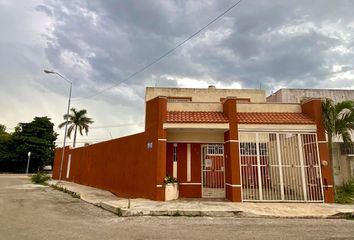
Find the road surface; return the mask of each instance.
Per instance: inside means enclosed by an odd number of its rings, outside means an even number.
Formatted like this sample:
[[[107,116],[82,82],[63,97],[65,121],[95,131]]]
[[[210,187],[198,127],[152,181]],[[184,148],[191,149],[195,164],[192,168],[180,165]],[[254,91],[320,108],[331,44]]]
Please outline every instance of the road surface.
[[[354,239],[354,221],[341,219],[273,219],[231,218],[189,217],[139,217],[123,218],[94,206],[86,203],[81,200],[51,188],[31,184],[25,175],[16,175],[0,174],[0,240],[20,240],[62,239],[97,239],[101,240],[112,239],[210,239],[328,239]]]

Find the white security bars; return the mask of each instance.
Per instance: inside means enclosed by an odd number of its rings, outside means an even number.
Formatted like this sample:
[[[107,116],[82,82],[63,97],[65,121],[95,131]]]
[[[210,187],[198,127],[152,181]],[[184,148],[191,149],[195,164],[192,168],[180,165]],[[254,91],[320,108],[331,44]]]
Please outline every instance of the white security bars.
[[[201,153],[202,161],[202,197],[207,198],[225,198],[225,185],[224,162],[224,148],[223,144],[208,144],[206,145],[202,145]]]
[[[242,182],[242,197],[243,201],[285,201],[308,202],[323,202],[323,193],[318,148],[316,134],[312,133],[280,133],[242,132],[239,137],[240,159]]]

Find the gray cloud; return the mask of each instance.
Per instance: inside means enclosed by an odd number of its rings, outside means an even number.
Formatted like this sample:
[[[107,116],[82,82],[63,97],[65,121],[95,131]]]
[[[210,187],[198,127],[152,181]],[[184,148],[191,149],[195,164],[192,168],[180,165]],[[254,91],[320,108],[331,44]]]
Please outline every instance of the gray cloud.
[[[237,79],[245,87],[257,87],[260,83],[269,90],[280,85],[297,87],[319,87],[322,79],[316,79],[301,81],[297,79],[309,75],[323,74],[331,70],[333,64],[350,64],[346,56],[339,58],[328,50],[353,40],[345,39],[345,35],[351,34],[349,24],[353,24],[354,19],[350,11],[354,6],[351,1],[294,1],[290,2],[280,1],[244,1],[224,18],[180,49],[147,71],[133,78],[127,83],[135,92],[141,92],[143,86],[154,81],[152,75],[158,78],[158,84],[165,86],[170,84],[177,85],[159,76],[170,75],[199,79],[212,79],[219,82],[231,83]],[[47,54],[53,65],[67,68],[64,63],[60,64],[59,56],[66,50],[73,53],[84,61],[80,68],[91,67],[86,79],[81,81],[79,95],[90,95],[102,87],[122,80],[135,71],[148,63],[204,25],[225,8],[231,5],[232,1],[194,1],[134,1],[126,2],[106,1],[72,2],[64,8],[62,2],[54,1],[46,9],[55,9],[53,14],[58,23],[53,33],[57,43],[48,47]]]
[[[350,0],[330,0],[298,1],[268,0],[250,1],[244,0],[239,6],[175,52],[144,72],[110,90],[91,99],[73,102],[74,106],[85,108],[94,115],[98,125],[108,125],[112,123],[140,122],[144,111],[144,87],[149,86],[194,86],[205,87],[209,84],[219,84],[226,87],[240,85],[245,88],[258,88],[260,85],[269,92],[280,87],[339,87],[354,88],[354,70],[335,74],[333,72],[354,68],[354,17],[352,13],[354,2]],[[53,68],[74,81],[74,97],[80,98],[94,94],[101,90],[121,81],[165,52],[186,38],[234,3],[230,0],[195,0],[175,1],[171,0],[131,1],[68,1],[54,0],[46,1],[36,0],[23,6],[4,1],[0,6],[0,27],[5,30],[4,38],[0,39],[0,78],[4,91],[16,93],[15,86],[21,82],[27,83],[37,90],[53,94],[65,101],[69,87],[59,79],[41,73],[44,67]],[[137,128],[133,127],[129,130],[115,130],[114,135],[126,134]],[[59,123],[61,114],[52,118]],[[11,83],[7,82],[1,79],[11,79]]]

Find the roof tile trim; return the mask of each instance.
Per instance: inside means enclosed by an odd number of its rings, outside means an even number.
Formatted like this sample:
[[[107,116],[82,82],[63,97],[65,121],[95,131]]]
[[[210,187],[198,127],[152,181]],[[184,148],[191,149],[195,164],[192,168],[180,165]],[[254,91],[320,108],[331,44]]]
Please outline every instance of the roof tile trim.
[[[277,112],[278,113],[270,112],[267,113],[263,112],[256,112],[248,113],[242,112],[244,113],[237,113],[237,119],[239,124],[315,124],[314,121],[304,114],[302,113],[285,112],[281,113]]]
[[[246,113],[242,112],[237,114],[237,120],[239,124],[315,124],[313,120],[308,117],[304,114],[300,113],[287,112],[279,113],[267,112],[269,113],[262,112],[258,112]],[[168,111],[166,118],[166,123],[228,123],[228,119],[223,112],[219,112],[199,111],[195,112],[189,111]]]

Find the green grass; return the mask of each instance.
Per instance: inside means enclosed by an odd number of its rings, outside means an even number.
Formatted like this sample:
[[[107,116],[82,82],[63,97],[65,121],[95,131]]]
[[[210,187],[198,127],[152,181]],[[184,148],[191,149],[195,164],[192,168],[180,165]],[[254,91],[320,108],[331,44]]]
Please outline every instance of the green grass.
[[[336,191],[335,200],[336,203],[345,204],[350,204],[354,203],[354,179],[351,180],[345,183],[341,186],[336,187]]]
[[[41,172],[37,172],[37,173],[32,175],[31,178],[32,183],[39,184],[46,184],[46,182],[51,178],[45,173]]]
[[[70,194],[73,198],[79,198],[79,199],[81,198],[79,193],[74,192],[70,191],[65,188],[61,186],[55,185],[51,185],[52,188],[59,191],[63,191],[62,192]]]

